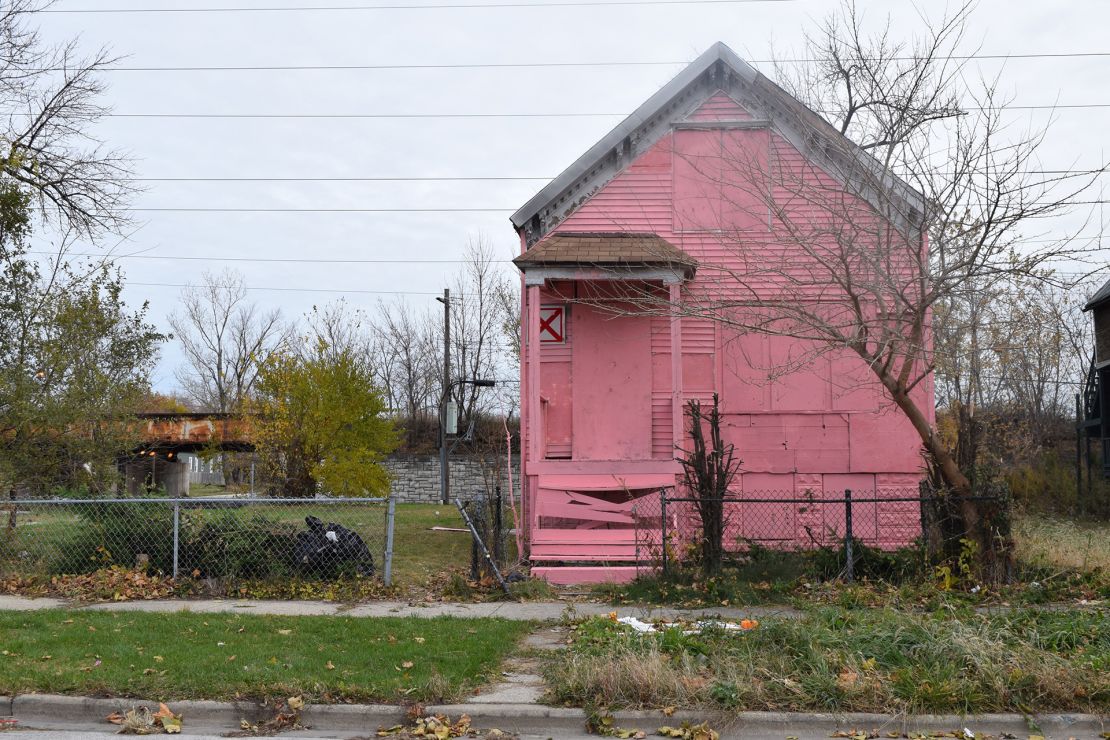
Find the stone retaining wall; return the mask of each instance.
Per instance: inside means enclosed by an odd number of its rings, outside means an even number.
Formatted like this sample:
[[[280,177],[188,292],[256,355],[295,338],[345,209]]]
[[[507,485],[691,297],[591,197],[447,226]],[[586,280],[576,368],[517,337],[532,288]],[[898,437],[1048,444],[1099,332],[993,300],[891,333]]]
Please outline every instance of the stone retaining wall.
[[[392,477],[391,495],[399,503],[432,503],[440,501],[440,468],[438,456],[396,456],[388,460],[385,465]],[[508,476],[505,470],[505,460],[485,459],[474,456],[453,456],[450,461],[450,489],[452,497],[457,496],[465,500],[484,498],[498,483],[506,496],[508,491]],[[519,460],[514,456],[512,477],[514,485],[519,487]]]

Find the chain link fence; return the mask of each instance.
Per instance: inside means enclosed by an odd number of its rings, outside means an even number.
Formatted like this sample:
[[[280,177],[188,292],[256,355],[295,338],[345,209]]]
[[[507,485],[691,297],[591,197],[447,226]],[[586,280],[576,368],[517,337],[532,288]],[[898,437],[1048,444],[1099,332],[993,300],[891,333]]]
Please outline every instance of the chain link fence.
[[[43,576],[83,574],[114,565],[134,567],[177,577],[232,580],[297,578],[328,580],[349,576],[376,577],[391,585],[394,505],[391,499],[351,498],[308,498],[213,498],[26,499],[0,502],[0,576]]]
[[[747,491],[713,501],[722,507],[722,553],[724,565],[745,565],[763,553],[816,553],[829,553],[839,562],[835,574],[852,582],[863,549],[889,553],[921,545],[928,536],[938,536],[936,499],[918,488],[882,488],[865,491],[846,490],[799,493],[793,490]],[[636,533],[636,560],[641,576],[660,572],[665,575],[700,560],[705,542],[697,498],[681,495],[669,488],[641,498],[633,510]],[[998,496],[978,496],[972,500],[1004,503]],[[943,532],[940,536],[961,537],[962,533]]]

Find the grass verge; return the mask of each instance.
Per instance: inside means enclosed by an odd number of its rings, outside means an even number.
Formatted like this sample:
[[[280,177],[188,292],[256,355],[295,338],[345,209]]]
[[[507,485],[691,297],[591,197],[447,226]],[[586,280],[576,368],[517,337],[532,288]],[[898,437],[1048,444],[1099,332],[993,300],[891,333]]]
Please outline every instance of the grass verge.
[[[552,658],[545,669],[553,699],[561,703],[612,708],[681,706],[741,710],[799,711],[928,712],[946,713],[1078,711],[1104,713],[1110,709],[1110,614],[1106,611],[1065,611],[1021,610],[1001,615],[916,615],[886,610],[860,612],[824,608],[797,620],[775,620],[743,633],[711,628],[691,636],[676,628],[645,636],[601,617],[581,623],[567,652]]]
[[[33,692],[85,695],[131,696],[157,700],[263,698],[297,695],[319,702],[433,702],[458,700],[493,676],[501,661],[533,625],[496,619],[288,617],[247,615],[157,614],[52,610],[28,613],[0,612],[0,695]]]

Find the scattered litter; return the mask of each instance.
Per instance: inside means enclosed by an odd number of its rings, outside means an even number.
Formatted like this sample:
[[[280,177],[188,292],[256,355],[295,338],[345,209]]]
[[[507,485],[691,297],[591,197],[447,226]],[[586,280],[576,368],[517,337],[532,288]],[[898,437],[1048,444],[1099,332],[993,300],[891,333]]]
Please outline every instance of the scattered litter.
[[[713,620],[703,620],[693,623],[693,628],[689,628],[689,623],[667,622],[649,623],[632,616],[616,618],[614,612],[609,616],[614,622],[631,627],[637,633],[653,633],[675,628],[683,628],[683,635],[698,634],[707,629],[719,629],[727,631],[749,631],[759,626],[759,621],[745,619],[738,622]]]

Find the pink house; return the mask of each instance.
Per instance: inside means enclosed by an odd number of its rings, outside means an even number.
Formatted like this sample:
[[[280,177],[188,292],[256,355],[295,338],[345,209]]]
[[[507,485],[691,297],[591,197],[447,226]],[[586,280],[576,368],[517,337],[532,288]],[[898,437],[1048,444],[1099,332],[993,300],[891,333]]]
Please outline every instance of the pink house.
[[[720,396],[728,436],[744,464],[734,488],[772,498],[839,496],[849,487],[857,497],[893,495],[915,488],[923,472],[919,438],[858,358],[846,350],[808,354],[805,342],[777,334],[734,330],[710,320],[642,308],[641,296],[661,296],[676,304],[701,297],[776,295],[772,277],[743,279],[760,271],[736,256],[735,243],[759,244],[769,260],[788,261],[791,245],[778,237],[778,219],[765,197],[768,173],[794,172],[835,182],[839,174],[816,154],[841,135],[719,43],[684,70],[513,215],[523,250],[515,262],[523,274],[522,429],[523,498],[533,574],[560,583],[631,579],[637,570],[635,507],[682,480],[677,455],[686,444],[682,408],[688,399]],[[789,503],[764,504],[750,537],[789,546],[804,544],[806,528],[843,514]],[[910,541],[921,530],[916,503],[878,506],[862,504],[855,509],[856,533],[865,540],[891,546]],[[921,229],[919,196],[908,190],[910,229]],[[931,410],[932,387],[920,388]]]

